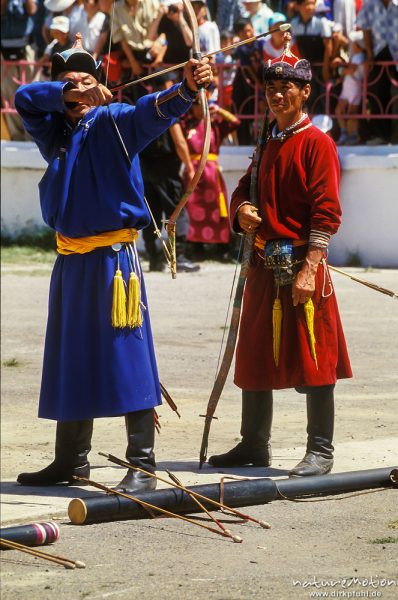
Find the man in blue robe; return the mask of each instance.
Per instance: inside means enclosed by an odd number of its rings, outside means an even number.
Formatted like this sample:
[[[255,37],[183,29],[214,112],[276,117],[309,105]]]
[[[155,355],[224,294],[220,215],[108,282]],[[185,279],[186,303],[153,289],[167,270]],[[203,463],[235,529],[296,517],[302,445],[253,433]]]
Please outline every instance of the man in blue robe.
[[[135,107],[124,104],[109,104],[112,93],[98,82],[99,68],[92,56],[83,49],[78,34],[74,47],[53,57],[51,82],[38,82],[21,86],[16,93],[15,106],[49,167],[39,184],[43,220],[56,231],[58,255],[51,278],[49,307],[39,408],[39,417],[57,420],[54,462],[40,472],[19,474],[17,481],[23,485],[75,484],[74,476],[89,477],[90,466],[87,458],[90,450],[94,418],[125,415],[128,441],[126,456],[131,463],[153,473],[156,467],[154,453],[154,408],[162,402],[144,284],[134,241],[138,231],[149,225],[150,217],[144,198],[144,188],[137,154],[190,108],[200,85],[207,85],[213,80],[207,58],[200,62],[191,59],[184,70],[184,81],[166,91],[142,97]],[[157,480],[130,469],[116,489],[132,492],[154,489]],[[129,278],[138,283],[139,296],[134,324],[122,315],[136,287],[128,285],[128,302],[123,295]]]

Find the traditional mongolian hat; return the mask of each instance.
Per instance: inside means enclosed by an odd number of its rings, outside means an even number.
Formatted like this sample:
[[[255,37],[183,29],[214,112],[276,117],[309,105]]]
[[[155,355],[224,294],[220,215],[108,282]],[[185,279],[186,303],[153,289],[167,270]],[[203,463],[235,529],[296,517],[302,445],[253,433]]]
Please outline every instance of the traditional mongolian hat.
[[[311,82],[312,76],[311,67],[309,61],[305,59],[301,59],[297,57],[291,52],[289,47],[290,33],[286,31],[285,35],[287,39],[283,53],[278,57],[267,61],[264,66],[264,70],[263,74],[265,82],[276,79],[307,83]]]
[[[96,62],[92,55],[83,48],[82,43],[82,37],[80,33],[77,33],[75,42],[71,48],[60,53],[55,53],[52,58],[51,77],[52,80],[56,80],[62,72],[71,71],[87,73],[93,76],[98,80],[100,75],[100,62]]]

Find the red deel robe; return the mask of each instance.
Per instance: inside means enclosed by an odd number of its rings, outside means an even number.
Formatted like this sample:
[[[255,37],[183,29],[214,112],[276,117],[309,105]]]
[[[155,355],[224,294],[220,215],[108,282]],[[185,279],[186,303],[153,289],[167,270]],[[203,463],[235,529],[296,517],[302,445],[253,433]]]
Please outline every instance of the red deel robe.
[[[336,383],[337,379],[351,377],[352,374],[335,296],[329,274],[320,264],[316,277],[316,289],[312,299],[315,311],[314,327],[318,368],[311,354],[303,305],[293,306],[291,285],[281,287],[279,292],[283,313],[279,366],[275,365],[273,350],[272,308],[276,293],[272,270],[264,268],[264,264],[254,251],[252,265],[249,270],[244,294],[242,314],[236,355],[235,382],[238,387],[247,390],[267,390],[306,386],[318,386]],[[313,125],[281,142],[270,138],[264,150],[259,167],[257,202],[262,223],[257,233],[265,240],[288,238],[295,240],[307,240],[311,229],[334,234],[341,223],[341,210],[339,200],[340,169],[335,144],[330,138]],[[239,230],[235,213],[242,202],[250,201],[251,167],[248,171],[241,179],[231,199],[231,219],[235,230]],[[295,128],[300,129],[311,122],[307,120]]]
[[[220,210],[220,194],[223,194],[227,210],[227,188],[219,166],[218,160],[208,160],[198,184],[188,201],[187,206],[190,224],[186,241],[213,244],[218,243],[227,244],[230,239],[230,225],[227,212],[223,217]],[[191,155],[193,164],[196,170],[199,161],[198,157],[202,150],[205,130],[204,125],[204,120],[198,121],[188,117],[185,124],[185,131],[188,145]],[[210,146],[210,153],[218,155],[223,140],[228,134],[236,129],[239,123],[235,123],[224,120],[216,115],[212,119]]]

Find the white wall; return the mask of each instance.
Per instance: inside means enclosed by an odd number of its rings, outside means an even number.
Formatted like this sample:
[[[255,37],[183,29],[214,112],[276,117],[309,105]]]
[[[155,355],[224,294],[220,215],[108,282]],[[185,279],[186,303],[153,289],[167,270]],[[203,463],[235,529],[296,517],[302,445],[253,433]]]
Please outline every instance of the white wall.
[[[340,195],[343,213],[343,222],[338,232],[332,239],[329,253],[330,263],[343,265],[355,255],[359,257],[363,266],[398,267],[398,146],[389,146],[367,147],[363,146],[339,148],[339,156],[342,168],[341,189]],[[239,179],[248,167],[253,147],[222,147],[221,162],[229,193],[234,190]]]
[[[398,216],[398,146],[380,146],[378,147],[363,147],[339,148],[342,169],[341,199],[343,210],[343,224],[331,243],[330,258],[334,264],[344,264],[353,254],[358,255],[363,265],[398,267],[398,236],[397,232]],[[33,142],[7,142],[1,141],[1,157],[2,227],[13,234],[27,226],[31,228],[42,225],[37,185],[44,173],[45,163]],[[229,193],[235,188],[237,182],[248,166],[253,149],[249,147],[239,147],[227,146],[222,148],[220,159]]]

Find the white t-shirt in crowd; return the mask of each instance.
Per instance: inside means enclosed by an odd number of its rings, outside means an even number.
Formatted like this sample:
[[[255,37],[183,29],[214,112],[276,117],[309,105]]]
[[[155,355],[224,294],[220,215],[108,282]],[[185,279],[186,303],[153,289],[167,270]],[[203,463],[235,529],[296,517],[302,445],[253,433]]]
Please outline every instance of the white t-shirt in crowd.
[[[211,21],[207,21],[199,26],[199,35],[201,52],[204,54],[210,53],[220,49],[220,35],[218,27],[216,23]]]

